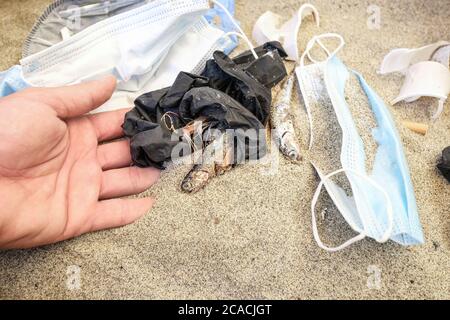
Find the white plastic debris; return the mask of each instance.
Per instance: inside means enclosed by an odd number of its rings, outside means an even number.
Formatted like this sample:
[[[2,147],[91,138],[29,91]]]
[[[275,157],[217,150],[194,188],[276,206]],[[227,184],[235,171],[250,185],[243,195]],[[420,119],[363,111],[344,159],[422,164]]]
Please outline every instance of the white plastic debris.
[[[299,61],[299,52],[297,43],[298,41],[298,35],[303,19],[307,16],[312,15],[318,27],[320,22],[318,10],[312,5],[307,3],[307,4],[302,5],[295,15],[288,21],[283,24],[282,25],[283,17],[270,11],[265,12],[256,22],[253,31],[253,38],[258,45],[262,45],[267,42],[272,41],[277,41],[281,42],[288,55],[288,60]]]
[[[432,97],[439,100],[437,110],[433,116],[433,120],[437,120],[443,111],[445,102],[450,92],[450,71],[449,67],[450,53],[450,43],[445,41],[441,41],[434,44],[415,49],[395,49],[385,56],[380,68],[380,73],[383,74],[398,72],[405,75],[405,81],[400,91],[399,96],[392,101],[392,105],[402,101],[409,102],[413,102],[422,97]]]

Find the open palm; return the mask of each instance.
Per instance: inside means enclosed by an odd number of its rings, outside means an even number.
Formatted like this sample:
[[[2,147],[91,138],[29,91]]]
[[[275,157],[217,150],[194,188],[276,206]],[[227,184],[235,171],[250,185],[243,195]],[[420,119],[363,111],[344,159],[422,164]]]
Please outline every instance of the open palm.
[[[109,99],[115,87],[115,78],[109,77],[102,80],[69,87],[47,89],[39,88],[28,89],[0,100],[0,248],[24,248],[48,244],[75,237],[89,232],[122,226],[133,222],[147,212],[153,204],[152,198],[131,199],[116,199],[144,191],[158,179],[159,171],[155,169],[144,169],[130,166],[131,160],[128,141],[120,140],[104,144],[100,143],[123,137],[121,126],[126,110],[122,110],[92,115],[84,115],[101,105]]]

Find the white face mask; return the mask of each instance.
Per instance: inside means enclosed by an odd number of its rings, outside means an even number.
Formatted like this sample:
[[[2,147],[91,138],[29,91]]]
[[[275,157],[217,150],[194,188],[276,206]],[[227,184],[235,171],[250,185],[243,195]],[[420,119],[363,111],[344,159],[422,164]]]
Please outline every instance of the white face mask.
[[[115,74],[120,82],[127,82],[126,89],[137,89],[139,85],[139,75],[155,72],[157,68],[173,43],[185,33],[209,7],[207,0],[157,0],[147,4],[99,22],[76,34],[68,39],[40,52],[25,58],[21,61],[25,79],[35,86],[57,86],[69,84],[95,79],[108,74]],[[130,82],[132,77],[136,77],[135,81]]]
[[[235,47],[235,42],[225,36],[225,32],[208,24],[202,16],[209,8],[208,0],[157,0],[115,15],[92,25],[61,42],[54,44],[48,48],[22,59],[25,79],[34,86],[50,87],[67,85],[98,78],[108,74],[114,74],[118,79],[117,89],[111,100],[94,112],[106,111],[133,106],[134,98],[142,93],[167,87],[172,83],[180,71],[194,72],[203,69],[205,63],[215,50],[229,51]],[[213,1],[216,5],[215,12],[222,17],[226,15],[237,28],[241,30],[223,4]],[[33,50],[37,49],[34,43]]]
[[[213,27],[203,18],[200,18],[170,49],[167,55],[161,63],[154,74],[149,74],[139,79],[142,83],[138,91],[126,91],[120,90],[115,92],[110,100],[105,104],[96,110],[96,112],[101,112],[125,107],[134,105],[134,100],[139,96],[145,93],[171,86],[180,71],[184,71],[198,74],[202,72],[205,66],[207,60],[211,59],[215,50],[224,51],[235,43],[228,37],[224,37],[225,33],[221,30]]]
[[[22,53],[22,58],[24,58],[44,50],[75,35],[88,27],[106,19],[146,4],[148,0],[53,0],[50,4],[37,20],[31,31],[25,40]]]

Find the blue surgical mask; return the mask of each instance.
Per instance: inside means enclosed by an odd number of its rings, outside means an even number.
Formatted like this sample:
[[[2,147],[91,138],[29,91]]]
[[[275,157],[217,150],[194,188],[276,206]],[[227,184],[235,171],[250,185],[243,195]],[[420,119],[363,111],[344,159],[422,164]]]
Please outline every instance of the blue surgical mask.
[[[214,4],[214,7],[204,16],[209,23],[222,30],[226,32],[230,32],[236,30],[235,23],[229,19],[226,12],[220,7],[216,4]],[[235,0],[218,0],[216,1],[224,6],[230,14],[235,15]],[[231,36],[232,41],[223,51],[227,54],[231,53],[235,49],[239,43],[236,36]],[[216,22],[217,17],[221,21],[217,24]]]
[[[374,239],[382,244],[390,239],[403,245],[416,245],[424,242],[422,229],[418,216],[418,212],[414,193],[408,167],[399,136],[387,107],[384,103],[368,85],[359,73],[348,70],[345,66],[336,56],[337,51],[344,46],[344,41],[341,36],[334,34],[325,34],[313,38],[308,44],[307,48],[301,60],[301,65],[297,70],[301,90],[318,86],[307,83],[317,81],[318,74],[323,73],[323,93],[327,94],[332,104],[340,126],[342,130],[341,169],[329,174],[324,174],[317,165],[313,164],[321,179],[320,184],[313,198],[311,209],[313,230],[315,239],[321,248],[330,251],[338,251],[350,245],[367,237]],[[367,96],[378,126],[373,130],[372,134],[378,145],[372,172],[368,173],[366,169],[366,157],[363,143],[355,124],[352,115],[345,98],[344,89],[351,72],[359,79],[361,88]],[[323,186],[350,227],[359,234],[342,245],[334,248],[327,247],[320,239],[315,214],[315,207]],[[352,197],[348,196],[342,187],[333,182],[330,178],[338,173],[345,173],[350,183],[352,191]],[[316,42],[330,55],[326,61],[318,62],[313,60],[309,53]],[[338,38],[341,42],[340,47],[332,53],[320,42],[324,38]],[[316,63],[305,67],[304,61],[307,56]],[[310,97],[309,92],[302,92],[304,97]]]
[[[24,79],[21,66],[16,65],[12,67],[8,70],[0,73],[0,98],[4,97],[24,89],[30,86]]]

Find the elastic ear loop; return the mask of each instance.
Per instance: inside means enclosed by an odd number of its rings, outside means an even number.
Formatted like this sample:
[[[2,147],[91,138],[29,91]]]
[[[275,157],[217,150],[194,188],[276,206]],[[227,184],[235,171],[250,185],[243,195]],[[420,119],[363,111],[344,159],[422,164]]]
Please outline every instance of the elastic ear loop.
[[[222,9],[233,24],[237,30],[239,32],[229,32],[225,34],[228,35],[236,35],[245,40],[250,49],[250,50],[255,58],[256,59],[258,59],[258,56],[251,42],[242,29],[225,6],[216,0],[211,0],[211,2],[218,6],[221,10]]]
[[[320,16],[318,10],[311,4],[307,3],[302,5],[299,9],[297,13],[298,17],[298,23],[296,27],[295,36],[296,34],[296,40],[298,39],[298,35],[303,21],[303,12],[307,9],[311,9],[314,20],[316,22],[316,26],[319,27],[320,25]]]
[[[304,4],[299,8],[298,13],[300,16],[300,25],[303,18],[303,11],[308,8],[312,10],[312,14],[316,23],[317,26],[320,26],[320,16],[316,7],[311,4],[307,3],[305,4]],[[299,31],[298,29],[297,32]]]
[[[448,98],[448,97],[445,99],[440,99],[438,103],[438,107],[435,113],[432,117],[432,120],[435,122],[439,119],[444,109],[444,106]],[[447,61],[446,65],[448,66],[448,64],[450,61],[450,55],[446,60]],[[445,47],[448,47],[450,50],[450,45],[449,45]],[[445,62],[445,60],[443,61]]]
[[[338,34],[334,33],[326,33],[314,37],[309,41],[305,50],[301,57],[300,62],[300,67],[305,67],[305,57],[307,56],[310,61],[316,64],[327,61],[337,54],[341,50],[345,44],[345,42],[342,36]],[[312,57],[310,52],[314,46],[316,41],[322,49],[326,52],[328,56],[326,60],[320,61],[316,60]],[[338,46],[334,51],[330,52],[326,46],[322,43],[321,39],[325,38],[336,38],[341,41]]]
[[[393,231],[393,210],[392,203],[386,191],[381,188],[382,187],[370,178],[354,170],[350,169],[341,169],[331,173],[321,180],[320,184],[317,188],[311,203],[312,222],[313,234],[316,241],[319,247],[329,252],[336,252],[342,250],[359,241],[363,239],[367,236],[364,232],[361,233],[357,236],[347,241],[343,244],[337,247],[329,247],[325,245],[320,238],[317,225],[316,218],[315,208],[323,186],[324,186],[325,180],[327,180],[333,176],[343,172],[347,173],[348,172],[356,175],[364,179],[381,192],[386,199],[387,207],[388,223],[388,227],[381,239],[376,241],[380,243],[384,243],[388,241]],[[337,209],[340,211],[340,208]]]
[[[323,61],[323,62],[328,60],[334,56],[342,49],[345,44],[345,42],[342,36],[338,34],[332,33],[326,33],[314,37],[309,41],[304,52],[301,57],[300,62],[300,67],[303,68],[305,67],[305,57],[307,56],[309,60],[315,64],[322,62],[316,60],[311,56],[310,52],[314,46],[316,41],[322,49],[327,53],[328,57],[327,59]],[[312,115],[309,104],[305,100],[305,107],[307,114],[309,125],[310,137],[308,150],[312,149],[314,137],[313,134],[313,122]],[[339,46],[332,52],[329,51],[327,47],[323,44],[321,40],[319,40],[323,38],[339,38],[340,42]]]
[[[432,117],[433,122],[434,121],[437,121],[440,116],[442,113],[444,109],[444,105],[446,101],[447,100],[441,99],[439,99],[438,106],[438,107],[435,113]]]
[[[239,37],[244,40],[249,48],[249,49],[252,53],[253,57],[254,55],[255,60],[259,58],[253,46],[249,40],[246,36],[238,32],[231,31],[223,35],[223,37],[234,35]]]

